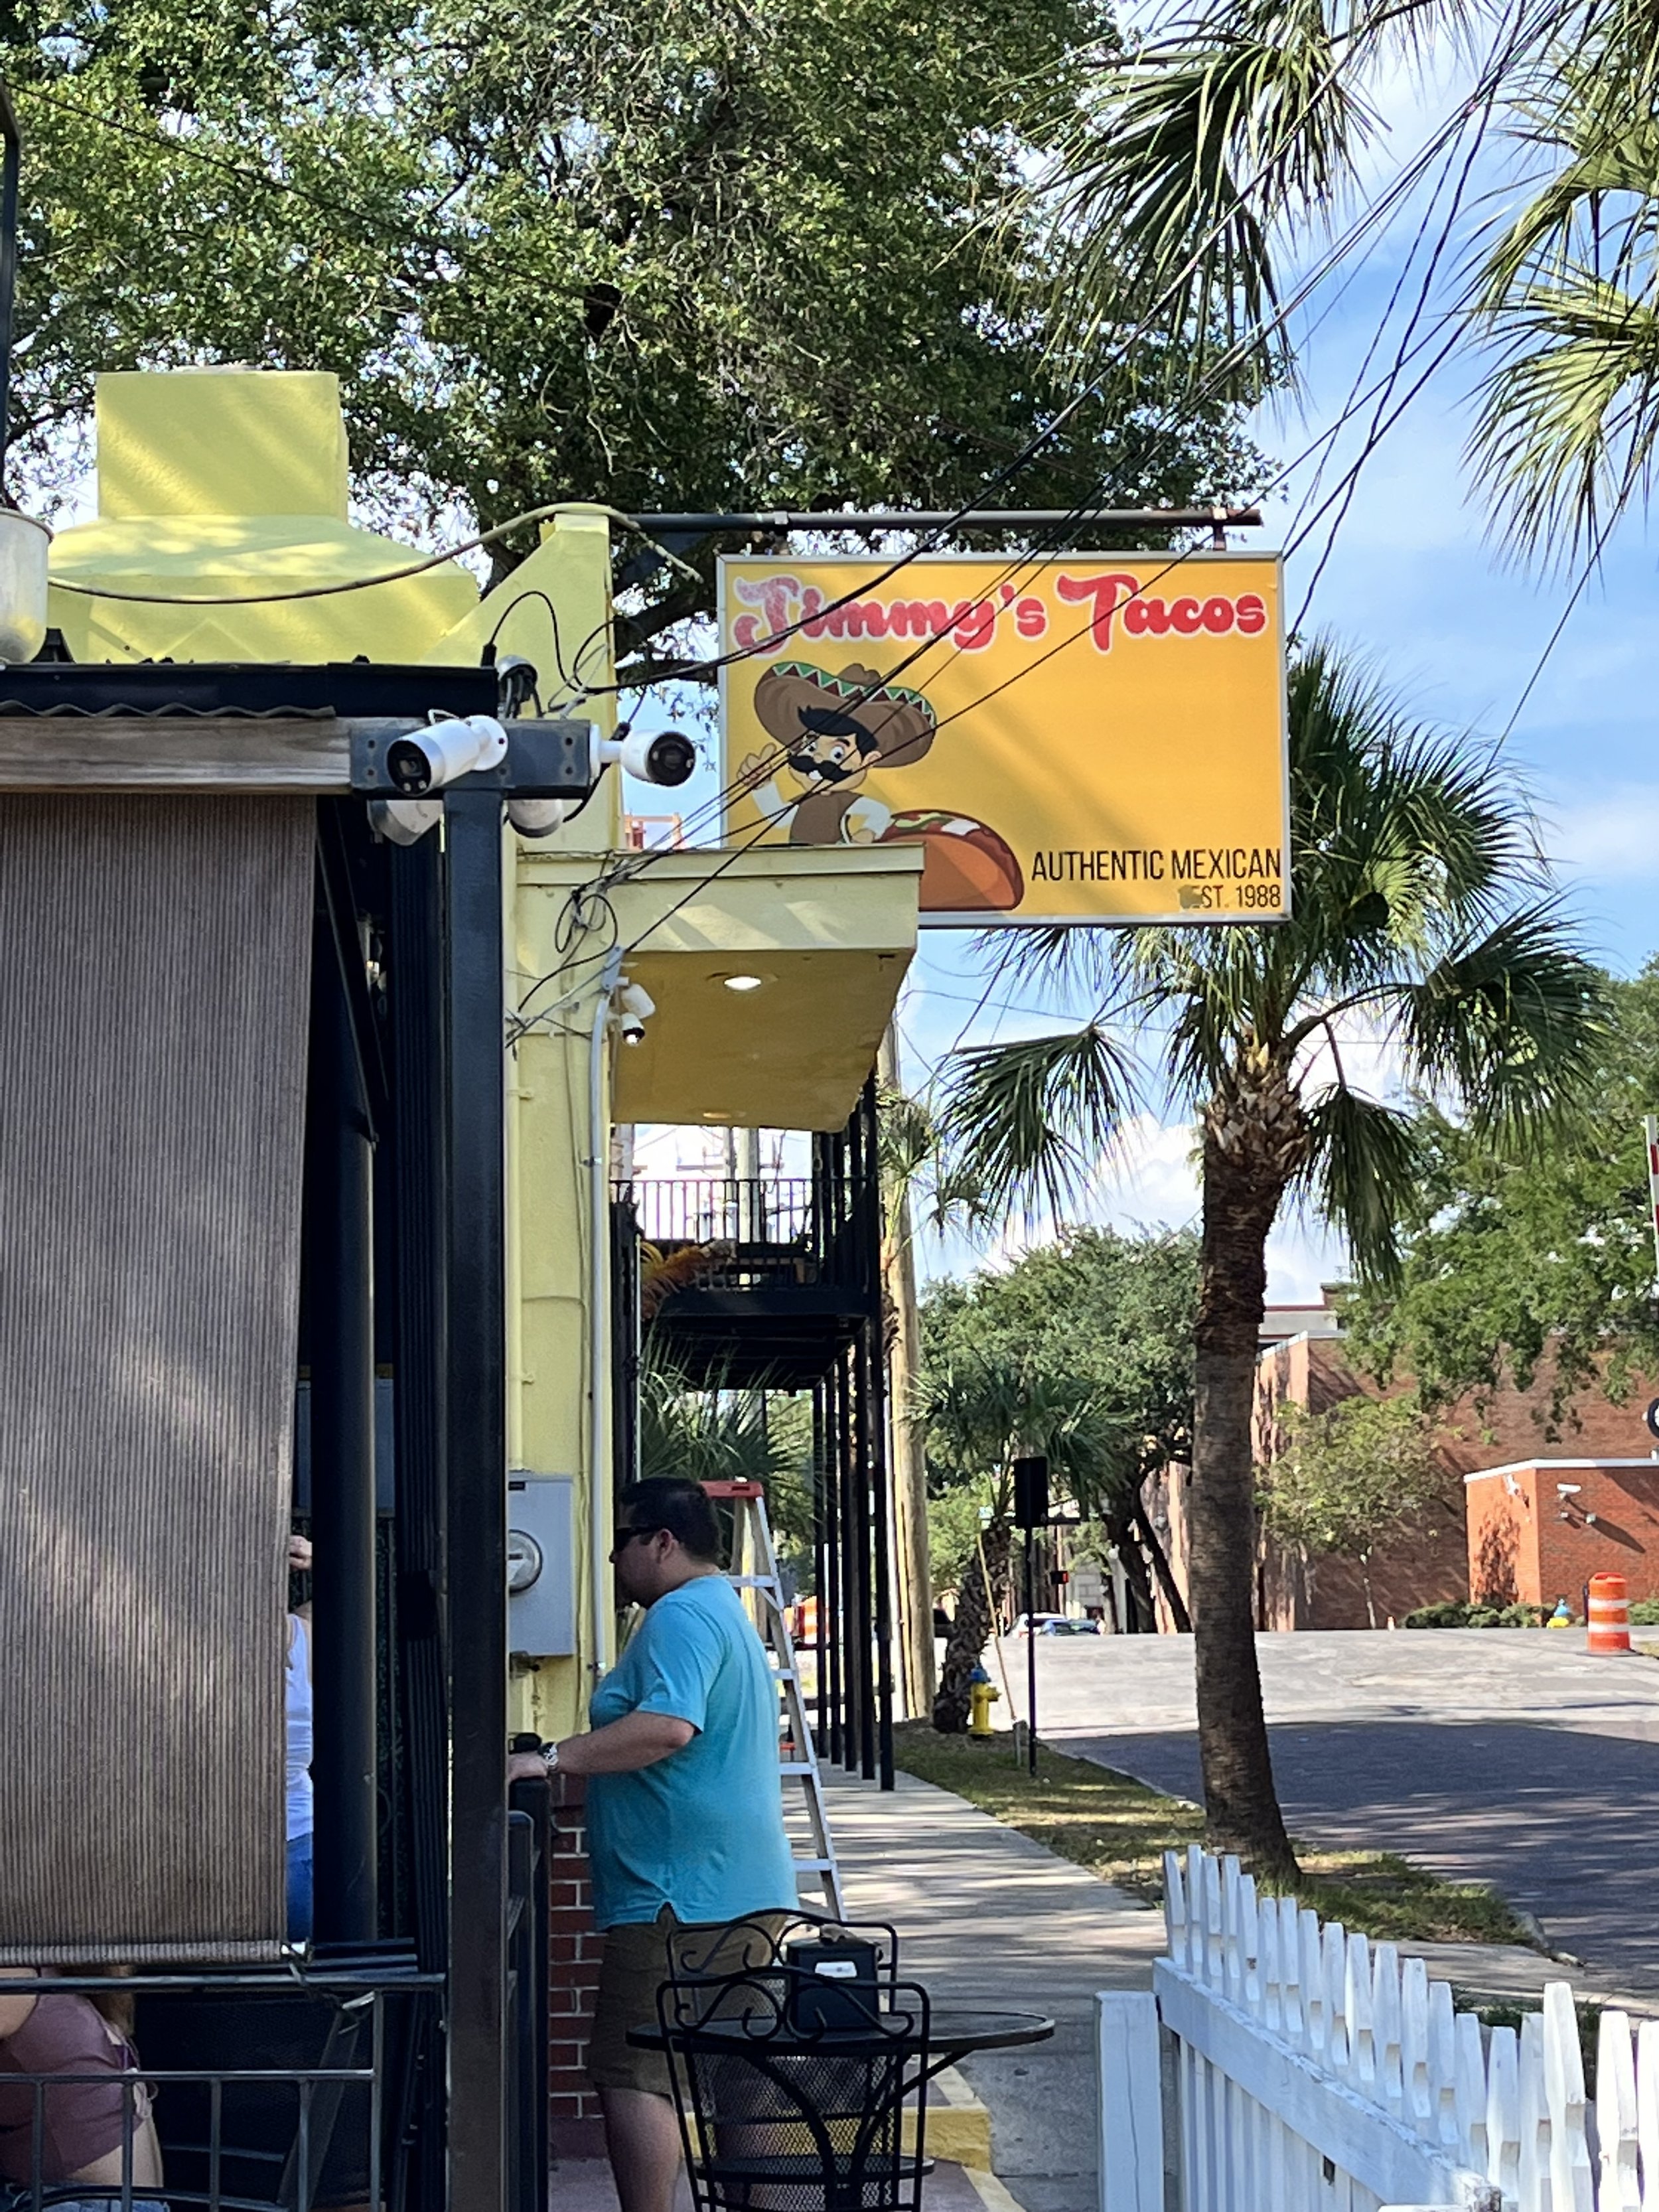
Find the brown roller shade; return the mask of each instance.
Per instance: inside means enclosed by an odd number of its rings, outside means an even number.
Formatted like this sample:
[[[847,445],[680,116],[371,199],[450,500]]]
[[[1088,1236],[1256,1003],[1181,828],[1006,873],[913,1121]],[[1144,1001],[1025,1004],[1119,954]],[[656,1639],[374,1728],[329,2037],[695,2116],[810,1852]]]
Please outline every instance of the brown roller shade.
[[[283,1613],[297,1322],[314,808],[301,799],[0,797],[0,1632],[7,1721],[0,1747],[0,1962],[245,1960],[273,1955],[283,1934]]]

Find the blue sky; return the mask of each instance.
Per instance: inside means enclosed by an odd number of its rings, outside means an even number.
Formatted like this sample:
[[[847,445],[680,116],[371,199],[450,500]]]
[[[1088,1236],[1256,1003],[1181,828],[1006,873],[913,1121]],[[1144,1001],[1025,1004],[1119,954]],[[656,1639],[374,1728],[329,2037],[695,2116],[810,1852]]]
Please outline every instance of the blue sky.
[[[1425,720],[1505,739],[1504,754],[1531,791],[1566,900],[1596,957],[1627,974],[1659,945],[1659,566],[1639,517],[1622,526],[1542,669],[1537,665],[1576,578],[1521,572],[1490,543],[1486,515],[1462,457],[1478,366],[1465,354],[1443,367],[1370,459],[1319,577],[1310,621],[1371,659],[1379,675]],[[1401,206],[1333,306],[1316,296],[1302,352],[1303,403],[1257,425],[1262,447],[1282,460],[1300,453],[1341,413],[1419,233],[1421,198]],[[907,1084],[925,1091],[952,1048],[1056,1025],[1015,994],[980,1009],[985,970],[964,933],[925,932],[899,1013]],[[1126,1228],[1192,1221],[1197,1203],[1190,1129],[1152,1101],[1095,1174],[1080,1216]],[[1340,1249],[1317,1221],[1283,1221],[1269,1247],[1269,1298],[1304,1300],[1343,1268]],[[1402,79],[1385,88],[1379,103],[1386,127],[1370,157],[1368,187],[1380,190],[1457,88],[1449,79],[1427,89]],[[923,1240],[925,1273],[962,1273],[1054,1231],[1043,1220],[977,1236]],[[1308,477],[1304,468],[1266,508],[1267,527],[1249,542],[1273,548],[1288,544]],[[1298,609],[1325,542],[1320,532],[1288,564],[1288,606]],[[1498,157],[1484,158],[1477,188],[1487,192],[1503,183]],[[1355,448],[1353,425],[1336,456],[1338,471]],[[1376,1076],[1387,1085],[1386,1057],[1376,1054]]]
[[[1659,567],[1639,517],[1622,526],[1517,714],[1516,710],[1576,579],[1520,572],[1489,542],[1486,516],[1462,458],[1477,364],[1455,355],[1410,407],[1370,460],[1319,580],[1310,621],[1364,654],[1425,718],[1497,738],[1512,721],[1504,755],[1532,791],[1567,900],[1597,957],[1627,974],[1659,946]],[[1259,425],[1262,446],[1287,459],[1340,413],[1418,231],[1420,202],[1406,204],[1382,234],[1376,250],[1304,342],[1303,409]],[[1140,1117],[1120,1158],[1101,1163],[1085,1212],[1121,1226],[1191,1220],[1197,1206],[1189,1129],[1152,1111]],[[907,993],[901,1024],[913,1080],[924,1080],[958,1036],[981,985],[965,939],[927,936]],[[1341,1252],[1316,1222],[1285,1221],[1270,1245],[1270,1298],[1316,1297],[1319,1281],[1341,1270]],[[1384,129],[1368,179],[1374,190],[1408,154],[1455,86],[1425,88],[1402,80],[1383,89]],[[1018,1246],[1030,1231],[1013,1224],[1001,1237],[935,1243],[925,1255],[930,1272],[955,1271]],[[969,1029],[971,1040],[1018,1035],[1042,1025],[1028,1013],[988,1011]],[[1268,507],[1265,545],[1287,543],[1305,472]],[[1289,605],[1298,607],[1323,544],[1321,534],[1288,565]],[[1503,182],[1497,157],[1483,161],[1482,192]]]

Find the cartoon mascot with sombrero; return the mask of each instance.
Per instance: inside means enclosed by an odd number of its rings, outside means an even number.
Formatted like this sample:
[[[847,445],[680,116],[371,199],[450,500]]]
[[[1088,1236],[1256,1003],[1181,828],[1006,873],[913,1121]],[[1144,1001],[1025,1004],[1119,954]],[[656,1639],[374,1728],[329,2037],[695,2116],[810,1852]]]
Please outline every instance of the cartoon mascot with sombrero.
[[[902,768],[921,759],[931,748],[936,732],[936,714],[923,695],[884,680],[878,671],[854,663],[836,673],[801,661],[782,661],[762,676],[753,697],[757,717],[775,743],[775,752],[751,754],[741,763],[738,775],[768,823],[787,827],[789,842],[800,845],[921,842],[926,853],[920,903],[926,911],[1011,911],[1023,897],[1023,875],[1015,855],[997,832],[970,818],[932,809],[896,813],[865,787],[870,772]],[[787,799],[776,781],[779,769],[787,769],[799,787],[799,795]]]

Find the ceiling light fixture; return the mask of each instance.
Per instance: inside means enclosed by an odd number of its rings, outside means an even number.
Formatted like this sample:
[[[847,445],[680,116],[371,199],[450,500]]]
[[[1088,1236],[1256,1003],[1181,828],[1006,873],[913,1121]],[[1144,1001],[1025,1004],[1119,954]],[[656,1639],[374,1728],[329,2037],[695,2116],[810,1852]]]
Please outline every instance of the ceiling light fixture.
[[[762,988],[764,978],[746,973],[725,976],[721,980],[727,989],[736,992],[744,993]]]

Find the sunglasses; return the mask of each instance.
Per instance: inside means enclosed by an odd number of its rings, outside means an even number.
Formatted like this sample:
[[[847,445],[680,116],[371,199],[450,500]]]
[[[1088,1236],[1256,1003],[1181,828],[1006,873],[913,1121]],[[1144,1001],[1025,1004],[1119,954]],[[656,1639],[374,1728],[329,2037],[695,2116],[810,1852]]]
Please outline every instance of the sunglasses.
[[[609,1556],[613,1563],[633,1540],[638,1538],[650,1538],[660,1532],[657,1525],[641,1526],[632,1526],[618,1532]]]

